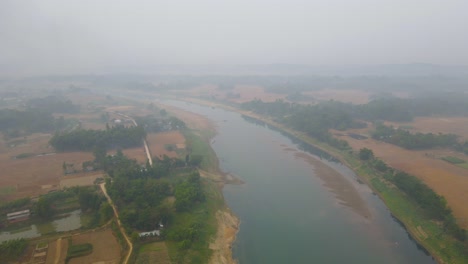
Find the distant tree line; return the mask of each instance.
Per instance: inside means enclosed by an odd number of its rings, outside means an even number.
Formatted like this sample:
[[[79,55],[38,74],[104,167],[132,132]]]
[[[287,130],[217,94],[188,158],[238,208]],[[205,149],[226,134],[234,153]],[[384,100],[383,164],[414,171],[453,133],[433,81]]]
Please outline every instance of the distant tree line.
[[[268,115],[274,117],[275,121],[288,125],[295,129],[306,133],[310,136],[329,143],[329,144],[341,149],[349,148],[347,142],[335,138],[330,134],[329,129],[343,130],[349,128],[356,128],[365,127],[365,124],[354,120],[350,114],[346,110],[346,104],[335,102],[329,102],[316,105],[305,105],[293,104],[279,100],[272,102],[263,102],[259,100],[242,103],[242,108],[264,115]]]
[[[28,108],[36,109],[40,110],[44,112],[55,113],[67,113],[71,114],[80,112],[80,106],[72,103],[72,101],[68,100],[55,96],[46,96],[48,97],[30,99],[27,103]]]
[[[427,149],[439,147],[447,147],[451,148],[455,147],[460,144],[457,140],[458,136],[453,134],[444,134],[422,133],[411,133],[408,131],[401,128],[395,128],[392,126],[386,126],[382,124],[377,124],[375,130],[372,135],[373,138],[382,141],[392,144],[400,146],[407,149]]]
[[[142,144],[142,139],[147,135],[141,126],[129,127],[119,125],[105,130],[88,130],[82,129],[65,132],[57,132],[51,139],[49,143],[58,151],[89,151],[94,149],[99,146],[107,149],[118,148],[127,148],[141,146]]]
[[[23,136],[23,135],[36,132],[49,132],[63,128],[65,124],[62,119],[55,119],[50,112],[43,111],[39,109],[28,109],[23,111],[12,109],[0,109],[0,131],[3,132],[6,136],[13,137]]]
[[[367,125],[359,120],[375,122],[383,120],[396,121],[410,121],[415,115],[440,114],[468,114],[468,96],[463,95],[462,98],[450,96],[452,105],[447,109],[436,106],[432,110],[427,108],[426,103],[434,104],[439,100],[446,102],[444,98],[438,98],[404,99],[396,98],[375,100],[363,105],[355,105],[334,101],[322,102],[315,105],[304,105],[277,100],[273,102],[266,102],[255,100],[241,104],[241,108],[263,115],[271,116],[277,122],[290,126],[296,130],[304,132],[311,136],[340,149],[348,148],[347,142],[335,138],[330,134],[329,129],[343,130],[351,128],[361,128]],[[382,140],[410,149],[420,149],[438,147],[452,147],[463,152],[467,153],[468,146],[467,142],[460,144],[457,140],[457,136],[452,134],[426,134],[420,133],[412,134],[405,130],[389,127],[379,124],[374,134],[374,138]]]
[[[381,160],[375,157],[374,156],[372,150],[366,148],[360,149],[358,156],[360,159],[364,161],[371,167],[376,170],[378,175],[383,175],[385,179],[392,183],[407,195],[421,207],[429,218],[434,220],[443,222],[444,226],[452,236],[461,241],[465,241],[466,237],[466,231],[458,226],[450,208],[449,208],[445,199],[436,193],[419,179],[414,176],[401,171],[398,171],[388,166]]]

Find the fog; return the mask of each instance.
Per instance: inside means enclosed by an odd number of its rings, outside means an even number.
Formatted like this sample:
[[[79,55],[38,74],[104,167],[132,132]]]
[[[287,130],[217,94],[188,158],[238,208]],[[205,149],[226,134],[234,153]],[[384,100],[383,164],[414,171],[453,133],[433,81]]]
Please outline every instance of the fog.
[[[88,0],[72,1],[50,0],[23,1],[18,0],[1,0],[0,8],[0,76],[20,76],[24,75],[131,72],[148,71],[159,65],[225,65],[302,64],[320,66],[425,63],[447,65],[468,65],[468,24],[465,17],[468,12],[468,2],[463,0],[422,0],[404,1],[364,0],[350,1],[328,0],[306,1],[302,0],[278,1],[241,0],[235,1],[142,1]]]

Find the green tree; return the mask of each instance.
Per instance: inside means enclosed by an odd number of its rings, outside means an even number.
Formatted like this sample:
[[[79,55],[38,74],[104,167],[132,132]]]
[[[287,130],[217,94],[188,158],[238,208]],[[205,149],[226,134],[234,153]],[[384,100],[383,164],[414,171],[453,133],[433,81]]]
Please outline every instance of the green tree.
[[[45,196],[41,196],[36,204],[36,211],[38,215],[39,216],[43,218],[48,218],[52,216],[53,214],[52,204],[50,200],[46,197]]]
[[[360,148],[359,154],[359,158],[362,160],[369,160],[373,158],[374,156],[373,151],[367,148],[362,148],[361,150]]]

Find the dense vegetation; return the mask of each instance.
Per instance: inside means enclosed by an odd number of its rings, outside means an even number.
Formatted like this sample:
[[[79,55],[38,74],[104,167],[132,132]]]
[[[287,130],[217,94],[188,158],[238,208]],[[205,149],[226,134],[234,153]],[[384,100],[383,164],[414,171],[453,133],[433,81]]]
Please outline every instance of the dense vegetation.
[[[198,172],[187,165],[184,161],[174,158],[169,158],[166,156],[162,159],[156,159],[151,167],[148,163],[146,166],[138,165],[135,160],[129,159],[120,152],[114,156],[107,156],[105,160],[106,164],[102,165],[112,178],[112,183],[108,187],[109,193],[113,198],[114,202],[121,208],[121,217],[122,221],[126,226],[139,230],[151,230],[159,227],[159,223],[166,223],[170,221],[172,204],[163,201],[168,197],[174,195],[176,199],[175,204],[175,208],[179,211],[187,210],[194,203],[203,201],[203,195],[200,184],[200,178]],[[175,181],[173,176],[181,173],[186,176],[184,180]]]
[[[32,99],[27,102],[27,107],[40,110],[44,112],[55,113],[69,113],[71,114],[80,112],[80,106],[73,104],[70,100],[66,100],[62,98],[55,96],[48,96],[43,98],[36,98]]]
[[[103,147],[107,149],[118,148],[128,148],[142,145],[142,139],[147,135],[141,126],[131,127],[127,127],[120,125],[118,125],[106,130],[89,130],[81,129],[68,132],[58,132],[51,138],[50,143],[57,151],[89,151],[94,149],[97,147]]]
[[[3,263],[14,260],[20,257],[24,252],[27,246],[27,241],[24,239],[18,239],[14,240],[11,240],[2,242],[0,245],[0,262]]]
[[[407,149],[428,149],[438,147],[447,147],[451,148],[456,146],[460,143],[457,142],[457,135],[452,134],[448,134],[418,133],[413,134],[406,130],[399,128],[397,129],[391,126],[386,126],[382,124],[377,124],[376,128],[372,135],[373,138],[379,140],[389,143],[397,145]]]
[[[458,226],[450,208],[448,206],[445,199],[436,193],[419,179],[416,177],[401,171],[397,171],[389,167],[381,160],[374,157],[372,150],[364,148],[359,151],[359,158],[375,169],[377,174],[382,175],[388,181],[396,186],[418,204],[424,211],[427,217],[433,220],[442,222],[446,230],[454,237],[459,240],[464,241],[466,238],[466,231]]]
[[[329,143],[329,144],[342,149],[348,148],[347,142],[336,139],[329,133],[329,129],[343,130],[349,128],[358,128],[366,125],[355,121],[352,117],[346,110],[346,104],[335,102],[331,102],[314,105],[305,105],[291,104],[278,99],[276,102],[266,103],[259,100],[255,100],[241,105],[245,109],[251,110],[263,115],[268,115],[274,117],[276,121],[288,125],[297,130],[305,132],[310,136]]]
[[[0,131],[9,137],[17,137],[26,135],[30,133],[39,132],[51,132],[63,129],[67,126],[66,121],[63,117],[54,118],[53,113],[75,113],[79,112],[80,108],[78,105],[74,105],[71,101],[62,99],[54,96],[48,96],[50,97],[32,99],[27,102],[25,110],[11,109],[0,109]]]
[[[63,128],[64,123],[59,121],[62,119],[55,119],[50,112],[46,112],[38,109],[28,109],[23,111],[12,109],[0,109],[0,131],[6,135],[10,137],[16,137],[35,132],[49,132]]]

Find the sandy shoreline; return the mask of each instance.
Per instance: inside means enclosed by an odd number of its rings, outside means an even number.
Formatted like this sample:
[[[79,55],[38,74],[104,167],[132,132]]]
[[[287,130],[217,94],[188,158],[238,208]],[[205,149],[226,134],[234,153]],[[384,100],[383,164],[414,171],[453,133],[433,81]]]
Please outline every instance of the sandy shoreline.
[[[216,213],[216,217],[218,222],[218,227],[216,237],[212,243],[210,243],[210,247],[213,251],[213,256],[212,254],[209,264],[234,264],[238,263],[237,260],[233,259],[232,252],[232,246],[236,238],[237,233],[239,229],[240,221],[228,208],[224,210],[220,210]]]

